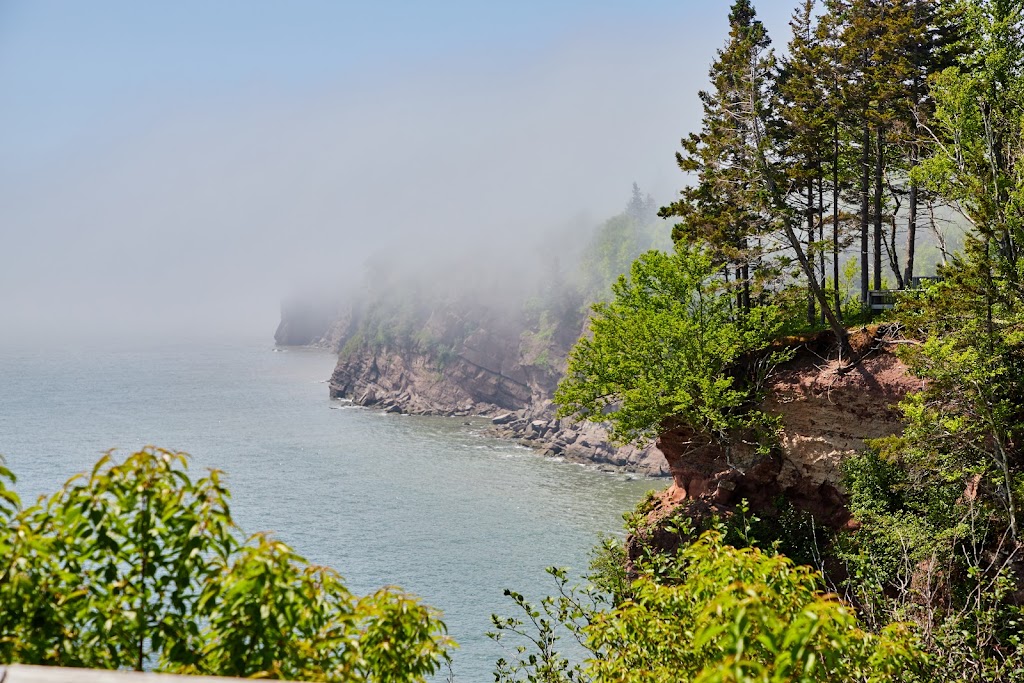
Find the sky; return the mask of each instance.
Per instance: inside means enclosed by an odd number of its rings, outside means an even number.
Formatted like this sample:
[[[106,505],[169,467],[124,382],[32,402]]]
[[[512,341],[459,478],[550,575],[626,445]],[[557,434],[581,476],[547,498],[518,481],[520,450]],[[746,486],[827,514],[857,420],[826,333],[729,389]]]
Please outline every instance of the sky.
[[[471,243],[483,259],[522,259],[543,235],[569,224],[596,224],[625,206],[633,181],[666,203],[685,181],[673,162],[679,139],[700,124],[698,90],[706,85],[708,65],[726,37],[728,3],[600,0],[379,2],[234,0],[114,1],[0,0],[0,342],[76,344],[85,339],[247,336],[271,341],[281,300],[296,291],[323,290],[360,273],[368,255],[410,252],[425,260]],[[756,4],[777,45],[785,43],[791,3],[773,0]]]

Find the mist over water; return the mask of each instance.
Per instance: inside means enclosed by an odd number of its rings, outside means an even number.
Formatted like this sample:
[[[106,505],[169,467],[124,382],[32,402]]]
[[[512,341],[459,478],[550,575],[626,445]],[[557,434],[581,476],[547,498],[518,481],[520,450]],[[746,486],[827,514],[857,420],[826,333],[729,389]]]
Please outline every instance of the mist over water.
[[[509,26],[493,23],[506,9],[488,17],[444,4],[411,35],[417,10],[400,4],[369,17],[320,3],[296,3],[290,12],[259,2],[241,7],[229,2],[198,19],[195,4],[147,10],[119,2],[74,12],[53,12],[47,3],[15,3],[7,8],[0,49],[0,230],[5,260],[0,276],[4,342],[219,337],[273,332],[279,300],[295,291],[334,288],[372,256],[406,248],[427,261],[470,243],[481,260],[532,260],[537,239],[575,223],[591,227],[622,208],[634,180],[660,201],[669,200],[681,181],[672,156],[679,138],[700,121],[693,93],[705,82],[706,65],[725,34],[697,26],[725,27],[725,12],[690,6],[638,8],[625,17],[606,7],[522,6]],[[429,31],[459,33],[445,42],[430,42]],[[403,50],[394,48],[402,30],[411,33]],[[67,55],[60,70],[54,57]]]

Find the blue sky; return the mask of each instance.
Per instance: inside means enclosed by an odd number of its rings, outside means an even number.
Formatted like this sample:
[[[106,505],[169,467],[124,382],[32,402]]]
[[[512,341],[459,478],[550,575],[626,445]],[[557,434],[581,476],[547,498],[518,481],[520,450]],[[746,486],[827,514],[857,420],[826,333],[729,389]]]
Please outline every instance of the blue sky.
[[[101,325],[204,325],[214,318],[260,330],[271,324],[280,298],[318,273],[325,282],[332,267],[350,268],[375,250],[427,233],[451,242],[464,236],[547,229],[585,214],[598,221],[624,204],[633,179],[665,201],[682,183],[671,159],[680,138],[700,121],[696,90],[705,83],[708,63],[725,38],[728,3],[666,2],[354,2],[241,0],[115,1],[6,0],[0,6],[0,229],[9,265],[0,271],[0,299],[22,330],[44,334],[72,314]],[[121,272],[154,259],[175,270],[178,287],[154,283],[124,287]],[[757,5],[777,43],[784,43],[790,3],[772,2]],[[241,288],[240,276],[256,271],[265,276]],[[212,304],[205,312],[193,303],[199,295]]]
[[[600,2],[360,2],[233,0],[167,2],[109,1],[92,2],[8,1],[0,5],[0,126],[6,143],[27,155],[44,152],[103,127],[106,122],[125,123],[134,115],[148,116],[179,101],[209,98],[228,90],[247,91],[260,88],[313,89],[347,81],[385,77],[428,62],[464,59],[483,60],[505,69],[579,32],[605,26],[666,22],[689,24],[694,16],[685,2],[658,2],[643,4]],[[711,12],[705,6],[696,12],[702,22]]]

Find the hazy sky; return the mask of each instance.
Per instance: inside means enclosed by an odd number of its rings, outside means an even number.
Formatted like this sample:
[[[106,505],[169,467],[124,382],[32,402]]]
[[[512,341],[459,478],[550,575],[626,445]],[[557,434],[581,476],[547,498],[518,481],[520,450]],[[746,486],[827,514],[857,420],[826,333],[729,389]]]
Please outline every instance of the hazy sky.
[[[728,3],[554,0],[393,2],[215,0],[54,2],[2,0],[0,18],[0,343],[110,336],[241,334],[272,337],[280,299],[294,290],[356,274],[369,252],[409,245],[425,254],[473,239],[492,258],[512,257],[536,235],[589,215],[595,222],[625,206],[633,180],[665,202],[683,182],[672,158],[681,137],[700,123],[696,91],[705,85],[708,64],[725,39]],[[785,44],[790,1],[756,4],[777,44]]]

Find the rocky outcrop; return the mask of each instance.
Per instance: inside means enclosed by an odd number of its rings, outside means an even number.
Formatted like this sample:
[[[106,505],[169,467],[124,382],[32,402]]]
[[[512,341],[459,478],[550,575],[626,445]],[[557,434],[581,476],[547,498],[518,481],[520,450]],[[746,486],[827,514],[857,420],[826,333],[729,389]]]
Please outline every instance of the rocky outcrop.
[[[491,433],[500,437],[510,439],[548,455],[572,461],[597,465],[601,469],[615,470],[620,469],[641,473],[651,476],[666,476],[670,473],[667,462],[659,449],[653,444],[643,447],[612,445],[607,428],[603,425],[587,422],[574,422],[554,417],[554,408],[549,399],[530,410],[498,415],[492,421]]]
[[[669,471],[664,458],[654,445],[644,448],[613,446],[603,425],[558,420],[551,399],[564,370],[568,351],[578,338],[583,326],[582,314],[566,315],[554,323],[539,325],[521,317],[497,316],[487,308],[437,306],[426,316],[414,342],[371,343],[359,336],[366,333],[357,316],[348,315],[323,336],[339,350],[339,359],[330,381],[330,396],[352,400],[356,404],[397,413],[455,416],[481,415],[493,418],[490,434],[536,449],[545,454],[609,469],[622,469],[654,476],[666,476]]]
[[[558,381],[558,368],[535,363],[523,353],[521,338],[524,322],[499,316],[484,308],[439,306],[424,317],[415,334],[395,335],[384,341],[365,338],[374,331],[351,321],[337,340],[339,359],[330,383],[331,397],[350,399],[364,406],[394,407],[405,413],[443,415],[492,415],[502,410],[524,410],[551,392]]]
[[[880,346],[860,360],[849,372],[838,373],[839,361],[826,361],[823,350],[814,347],[827,341],[821,339],[801,345],[795,359],[777,369],[770,381],[762,410],[782,418],[777,447],[768,455],[758,454],[750,441],[738,436],[728,448],[701,439],[684,427],[671,428],[658,439],[674,480],[667,495],[674,500],[702,498],[725,506],[744,498],[754,502],[784,495],[796,505],[816,512],[824,522],[838,526],[846,521],[840,484],[842,461],[865,446],[865,441],[897,433],[903,427],[895,405],[908,394],[923,388],[922,381],[912,376],[904,364],[891,352]],[[856,342],[861,346],[873,344],[874,337],[865,333]]]
[[[682,512],[698,523],[713,517],[728,518],[743,500],[755,514],[771,518],[782,500],[813,517],[817,525],[834,530],[854,527],[841,485],[842,461],[865,446],[865,441],[898,433],[903,428],[896,404],[910,393],[923,388],[922,381],[912,376],[904,364],[871,333],[864,331],[853,337],[854,346],[865,355],[849,372],[840,373],[838,360],[828,361],[828,337],[802,342],[793,360],[778,368],[770,379],[762,409],[781,418],[777,446],[768,453],[757,453],[752,438],[736,435],[728,446],[716,443],[682,426],[672,426],[657,440],[672,475],[672,485],[652,503],[642,530],[630,541],[628,550],[632,559],[652,550],[671,552],[680,542],[679,534],[665,533],[665,522]]]
[[[365,350],[341,355],[330,382],[330,393],[333,398],[348,398],[360,405],[379,407],[405,413],[429,415],[492,415],[503,410],[520,410],[530,405],[533,391],[522,368],[515,365],[504,367],[501,362],[489,363],[478,355],[471,360],[460,355],[443,361],[428,353],[385,348],[380,350]]]

